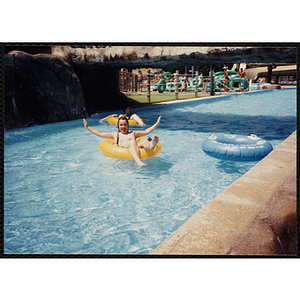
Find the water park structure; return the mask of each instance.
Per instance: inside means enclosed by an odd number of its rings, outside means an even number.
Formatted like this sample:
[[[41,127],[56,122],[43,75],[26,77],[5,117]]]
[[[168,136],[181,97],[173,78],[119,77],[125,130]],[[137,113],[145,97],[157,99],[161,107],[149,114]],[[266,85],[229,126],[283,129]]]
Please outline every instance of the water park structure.
[[[237,72],[232,70],[228,70],[228,78],[229,76],[228,85],[228,89],[231,91],[238,92],[246,90],[249,86],[247,78],[242,78]],[[161,79],[160,79],[159,83],[155,84],[152,91],[157,91],[162,94],[164,91],[169,92],[174,92],[176,88],[176,80],[174,81],[172,80],[173,76],[171,72],[164,72]],[[214,90],[217,92],[222,92],[226,90],[224,83],[225,79],[224,75],[224,71],[214,73],[214,83],[212,84],[210,80],[207,85],[207,92],[210,92],[212,85],[214,85]],[[187,92],[192,92],[197,91],[202,92],[203,88],[203,80],[204,78],[202,73],[199,75],[197,75],[193,78],[187,78]],[[178,78],[178,89],[181,90],[183,86],[184,79],[183,75]]]

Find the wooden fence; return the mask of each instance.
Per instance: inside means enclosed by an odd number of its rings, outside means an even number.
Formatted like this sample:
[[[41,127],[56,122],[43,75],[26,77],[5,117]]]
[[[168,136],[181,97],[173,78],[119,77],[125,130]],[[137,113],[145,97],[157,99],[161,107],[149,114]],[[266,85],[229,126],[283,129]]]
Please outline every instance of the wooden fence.
[[[138,75],[132,73],[127,71],[119,71],[119,86],[121,92],[138,92]],[[154,82],[153,81],[154,79],[153,74],[151,74],[149,69],[147,75],[144,75],[144,83],[146,83],[146,91],[144,88],[143,90],[147,95],[147,103],[151,103],[151,86]],[[179,76],[183,77],[183,74],[179,74],[178,70],[176,70],[174,78],[170,81],[171,80],[166,80],[167,83],[172,82],[175,86],[175,91],[174,91],[176,101],[178,98],[178,94],[183,91],[179,91]],[[215,79],[214,72],[211,72],[210,76],[207,78],[211,83],[212,88],[210,90],[210,95],[215,95],[215,90],[214,83]],[[196,70],[194,80],[195,78],[195,87],[193,92],[196,99],[199,93],[198,88],[199,79],[198,76],[198,72]],[[158,83],[160,79],[158,79],[156,83]]]
[[[137,80],[137,75],[130,72],[124,71],[120,71],[119,74],[119,83],[120,91],[123,92],[129,92],[127,91],[137,92],[138,87]]]

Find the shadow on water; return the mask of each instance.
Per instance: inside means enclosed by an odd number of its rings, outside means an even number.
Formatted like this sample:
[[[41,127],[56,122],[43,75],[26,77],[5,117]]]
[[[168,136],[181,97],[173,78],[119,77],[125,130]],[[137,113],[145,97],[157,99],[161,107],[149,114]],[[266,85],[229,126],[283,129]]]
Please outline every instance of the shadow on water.
[[[257,108],[257,115],[248,115],[246,107],[243,111],[242,107],[237,114],[231,113],[230,105],[236,105],[231,103],[232,97],[219,97],[221,98],[203,100],[185,103],[174,103],[153,108],[148,112],[150,116],[154,116],[162,115],[161,122],[159,128],[171,131],[184,130],[188,130],[196,132],[211,133],[227,133],[247,135],[250,134],[255,134],[264,139],[283,139],[287,137],[296,130],[297,119],[291,110],[290,114],[282,116],[263,114],[260,115],[261,111]],[[201,106],[205,110],[206,104],[217,104],[220,103],[220,108],[210,112],[206,111],[201,112]],[[240,95],[241,99],[254,97],[252,95]],[[259,96],[264,98],[265,93]],[[264,100],[260,99],[259,101],[264,103]],[[224,107],[225,111],[223,111],[221,107]],[[184,108],[188,108],[187,112]],[[227,106],[223,104],[228,103]]]
[[[253,166],[258,162],[238,162],[222,160],[219,160],[216,165],[216,168],[221,172],[219,173],[234,174],[240,174],[242,175],[246,173],[249,168],[249,166]]]
[[[80,133],[86,131],[83,124],[83,119],[68,121],[63,122],[51,123],[39,125],[35,125],[30,127],[24,127],[16,129],[5,130],[5,142],[7,145],[22,142],[37,140],[44,138],[48,138],[52,136],[60,134],[67,133],[71,130],[77,131],[79,135]],[[92,123],[95,124],[96,122]]]
[[[192,111],[194,106],[197,111],[199,108],[199,101],[185,103],[174,103],[166,105],[151,106],[148,108],[139,109],[135,111],[142,117],[146,119],[146,123],[147,127],[153,125],[156,121],[159,115],[163,115],[158,128],[170,131],[184,130],[207,133],[227,133],[247,135],[250,134],[255,134],[267,140],[274,139],[283,139],[289,136],[292,132],[296,130],[296,116],[278,116],[260,115],[254,116],[245,114],[234,114],[218,112],[198,112]],[[71,134],[82,135],[86,135],[86,130],[83,125],[82,119],[77,120],[41,125],[5,131],[5,142],[7,145],[30,140],[37,139],[65,132],[68,133],[72,130]],[[88,119],[89,125],[96,129],[102,128],[105,132],[112,131],[116,131],[116,125],[106,124],[108,123],[100,124],[99,120],[109,114],[107,113],[97,113]],[[222,97],[217,99],[201,100],[201,104],[209,104],[221,102],[230,102],[230,98]],[[142,130],[141,126],[131,126],[129,130]],[[189,107],[189,111],[180,110],[184,107]]]
[[[147,164],[145,165],[147,166],[139,167],[134,160],[120,160],[120,163],[116,166],[116,170],[128,176],[132,174],[133,174],[139,178],[149,178],[158,179],[163,175],[169,174],[169,171],[172,167],[174,165],[163,158],[157,156],[152,158],[142,161]]]
[[[296,117],[292,116],[283,117],[269,116],[256,116],[240,115],[216,113],[181,112],[178,119],[178,113],[174,113],[167,113],[161,121],[159,128],[166,129],[171,131],[182,130],[190,130],[196,132],[202,132],[206,133],[210,132],[219,133],[227,133],[247,135],[255,134],[264,139],[280,139],[285,138],[291,134],[292,132],[296,130]]]

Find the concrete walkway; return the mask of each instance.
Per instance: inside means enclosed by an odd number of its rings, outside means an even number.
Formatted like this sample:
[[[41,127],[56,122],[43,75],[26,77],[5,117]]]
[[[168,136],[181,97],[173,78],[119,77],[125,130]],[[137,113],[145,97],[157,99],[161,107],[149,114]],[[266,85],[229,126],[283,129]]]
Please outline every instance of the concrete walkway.
[[[265,158],[193,216],[163,243],[151,253],[154,255],[285,255],[296,255],[296,136],[296,130]]]

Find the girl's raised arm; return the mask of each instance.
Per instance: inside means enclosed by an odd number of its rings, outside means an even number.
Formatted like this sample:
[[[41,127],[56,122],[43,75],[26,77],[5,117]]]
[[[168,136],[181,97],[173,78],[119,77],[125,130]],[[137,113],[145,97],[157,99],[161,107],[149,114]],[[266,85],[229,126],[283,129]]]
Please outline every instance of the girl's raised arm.
[[[109,115],[106,117],[100,120],[99,122],[102,123],[107,120],[111,117],[115,116],[112,114],[110,115]]]
[[[107,133],[101,132],[98,130],[92,128],[88,126],[88,125],[85,119],[83,119],[83,121],[85,128],[86,128],[92,133],[100,137],[105,138],[114,138],[115,133],[113,132]]]
[[[154,130],[155,130],[158,125],[159,125],[161,118],[161,117],[160,115],[156,123],[147,129],[143,131],[134,131],[134,133],[136,138],[144,136],[149,134]]]

